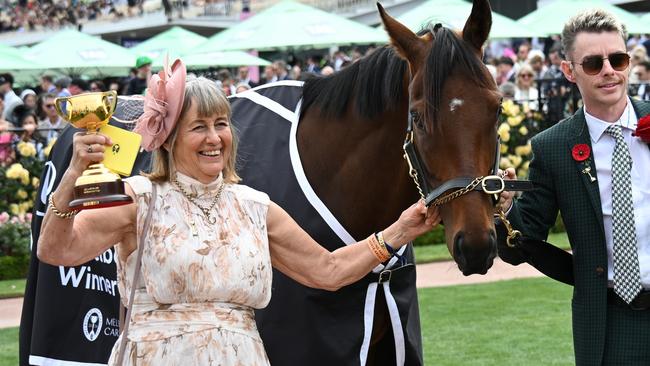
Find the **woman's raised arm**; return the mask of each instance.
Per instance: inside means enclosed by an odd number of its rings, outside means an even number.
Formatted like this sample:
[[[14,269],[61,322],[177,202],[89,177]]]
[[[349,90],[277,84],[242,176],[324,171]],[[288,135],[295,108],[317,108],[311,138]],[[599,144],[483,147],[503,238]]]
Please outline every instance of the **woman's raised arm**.
[[[43,262],[54,265],[74,266],[84,263],[100,254],[117,243],[122,242],[128,255],[136,246],[135,235],[136,205],[132,204],[100,209],[84,210],[75,215],[68,217],[63,213],[71,211],[67,204],[73,199],[74,182],[88,165],[102,160],[105,147],[111,145],[110,139],[104,135],[76,133],[73,140],[73,155],[69,166],[61,180],[56,191],[50,194],[50,203],[43,221],[37,247],[38,258]],[[134,198],[135,194],[129,186],[125,184],[125,192]]]

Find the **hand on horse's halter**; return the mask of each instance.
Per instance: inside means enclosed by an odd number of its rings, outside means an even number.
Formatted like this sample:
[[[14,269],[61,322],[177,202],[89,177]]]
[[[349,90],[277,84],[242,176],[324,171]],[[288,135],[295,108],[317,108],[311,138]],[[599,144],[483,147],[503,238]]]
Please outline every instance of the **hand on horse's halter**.
[[[512,205],[513,198],[515,194],[515,191],[504,191],[500,193],[499,200],[496,205],[495,209],[498,210],[503,209],[504,212],[508,212]],[[517,180],[515,169],[511,167],[504,170],[498,169],[498,175],[505,180]]]

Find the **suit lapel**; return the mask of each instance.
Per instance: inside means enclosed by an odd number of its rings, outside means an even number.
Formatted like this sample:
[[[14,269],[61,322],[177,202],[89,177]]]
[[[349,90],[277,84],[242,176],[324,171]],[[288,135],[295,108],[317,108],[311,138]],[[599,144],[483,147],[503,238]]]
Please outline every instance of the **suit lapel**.
[[[632,105],[634,109],[638,119],[639,119],[646,116],[646,115],[650,114],[650,104],[649,102],[639,101],[632,99]],[[650,89],[649,86],[646,86],[646,93],[650,93]],[[648,148],[650,149],[650,143],[647,143]]]
[[[587,192],[591,202],[593,210],[598,220],[602,222],[602,209],[599,191],[598,181],[590,178],[597,178],[595,162],[593,156],[591,140],[582,107],[573,117],[564,123],[571,123],[570,127],[572,132],[568,136],[568,153],[571,154],[574,147],[579,144],[585,144],[589,146],[590,156],[587,160],[581,162],[574,159],[573,162],[581,181]],[[585,169],[590,169],[589,174]]]

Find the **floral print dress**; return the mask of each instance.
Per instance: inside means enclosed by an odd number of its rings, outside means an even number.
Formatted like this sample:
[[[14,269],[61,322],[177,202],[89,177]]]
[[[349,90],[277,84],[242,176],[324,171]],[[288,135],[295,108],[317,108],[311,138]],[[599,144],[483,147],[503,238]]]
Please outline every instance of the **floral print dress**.
[[[124,365],[269,365],[268,360],[256,326],[253,309],[265,307],[270,300],[272,275],[266,223],[269,200],[267,195],[242,185],[227,184],[211,213],[216,222],[212,224],[201,210],[187,199],[175,185],[166,182],[158,185],[153,214],[142,257],[141,275],[136,290],[125,352]],[[136,176],[125,180],[137,194],[137,231],[140,238],[151,197],[151,183],[146,177]],[[209,208],[223,181],[220,176],[215,182],[206,185],[178,173],[178,180],[185,190],[194,195],[201,206]],[[137,255],[137,249],[125,261],[118,260],[118,285],[123,302],[128,302]],[[114,346],[109,365],[116,363],[121,336]]]

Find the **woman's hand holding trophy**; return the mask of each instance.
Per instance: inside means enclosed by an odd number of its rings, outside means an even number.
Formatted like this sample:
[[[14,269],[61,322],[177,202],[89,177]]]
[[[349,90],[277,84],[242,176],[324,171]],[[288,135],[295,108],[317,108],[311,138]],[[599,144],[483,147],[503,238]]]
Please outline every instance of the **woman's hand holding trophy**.
[[[133,199],[125,193],[124,185],[119,174],[105,167],[102,163],[106,156],[105,152],[108,146],[114,156],[122,149],[109,136],[97,132],[102,128],[111,128],[121,131],[120,134],[135,134],[107,125],[117,105],[117,95],[116,91],[88,93],[55,99],[55,107],[59,115],[77,128],[86,129],[85,133],[76,133],[73,142],[73,154],[67,174],[69,179],[74,179],[74,198],[67,205],[70,209],[75,210],[116,206],[131,203]],[[139,139],[128,141],[139,145]],[[131,154],[131,167],[136,155]],[[130,160],[127,156],[122,160]],[[135,151],[137,155],[137,146]]]

